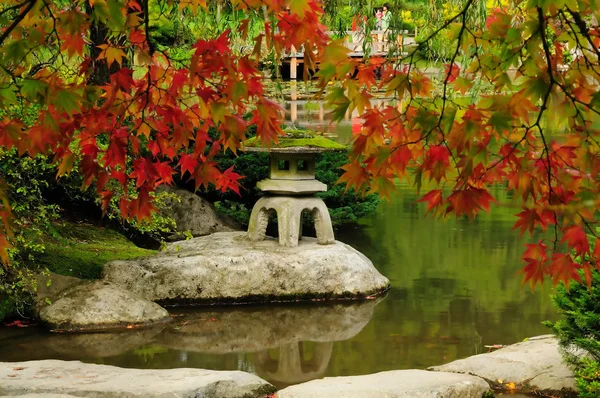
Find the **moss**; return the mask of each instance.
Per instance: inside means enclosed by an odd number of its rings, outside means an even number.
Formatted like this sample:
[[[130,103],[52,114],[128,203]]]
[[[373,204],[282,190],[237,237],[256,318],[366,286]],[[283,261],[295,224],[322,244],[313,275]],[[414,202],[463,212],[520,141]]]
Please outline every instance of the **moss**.
[[[321,136],[316,135],[312,132],[308,130],[297,130],[288,129],[284,130],[285,135],[280,137],[279,138],[276,147],[280,148],[299,147],[303,147],[320,148],[338,150],[347,150],[346,146]],[[256,136],[243,142],[245,147],[261,147],[263,146],[261,142]]]
[[[87,224],[74,224],[66,222],[55,226],[55,233],[44,239],[45,253],[40,256],[41,265],[58,274],[88,279],[100,278],[104,263],[114,260],[126,260],[155,254],[155,251],[139,248],[116,231]]]

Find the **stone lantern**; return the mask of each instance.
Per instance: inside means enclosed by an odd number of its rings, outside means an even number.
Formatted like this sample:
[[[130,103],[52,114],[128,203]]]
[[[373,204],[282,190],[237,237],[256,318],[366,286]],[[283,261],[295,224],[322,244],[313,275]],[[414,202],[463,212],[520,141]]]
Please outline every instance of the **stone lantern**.
[[[257,183],[257,187],[267,194],[258,200],[252,210],[247,235],[250,240],[257,241],[264,240],[270,211],[275,211],[277,215],[279,238],[279,244],[286,247],[296,247],[302,236],[302,222],[301,218],[303,211],[309,211],[312,215],[319,244],[330,244],[335,242],[333,230],[328,210],[322,199],[313,194],[327,191],[327,185],[315,179],[316,154],[327,151],[337,151],[346,150],[345,146],[307,131],[286,131],[286,136],[280,137],[278,146],[268,148],[260,146],[260,142],[254,138],[247,141],[244,145],[244,149],[249,152],[270,152],[270,177]]]

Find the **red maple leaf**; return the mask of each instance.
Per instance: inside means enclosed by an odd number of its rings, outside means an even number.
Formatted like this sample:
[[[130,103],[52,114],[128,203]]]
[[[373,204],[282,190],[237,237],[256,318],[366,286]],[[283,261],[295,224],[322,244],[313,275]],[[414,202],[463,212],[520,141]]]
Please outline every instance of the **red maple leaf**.
[[[437,208],[441,203],[442,205],[443,199],[442,190],[438,189],[434,189],[436,190],[432,190],[416,201],[419,202],[427,202],[428,204],[426,214],[432,210]]]
[[[217,189],[221,190],[221,192],[225,192],[230,189],[236,193],[241,196],[239,190],[239,180],[245,177],[233,171],[233,165],[225,171],[216,178],[216,185],[215,183]]]
[[[589,252],[590,248],[589,242],[586,234],[583,229],[579,226],[573,226],[565,228],[563,237],[561,242],[566,242],[570,248],[574,249],[577,255],[582,255]]]
[[[182,178],[186,171],[187,172],[191,175],[192,175],[198,163],[198,159],[195,156],[188,154],[185,153],[180,156],[180,159],[178,163],[178,167],[180,165],[181,173]]]
[[[581,283],[581,280],[577,270],[581,268],[582,266],[574,262],[570,254],[560,253],[554,253],[549,268],[553,280],[553,284],[556,285],[560,281],[564,282],[568,290],[572,278]]]
[[[448,83],[451,83],[459,77],[460,72],[460,68],[456,63],[452,64],[453,65],[447,64],[445,66],[445,72],[446,78]]]

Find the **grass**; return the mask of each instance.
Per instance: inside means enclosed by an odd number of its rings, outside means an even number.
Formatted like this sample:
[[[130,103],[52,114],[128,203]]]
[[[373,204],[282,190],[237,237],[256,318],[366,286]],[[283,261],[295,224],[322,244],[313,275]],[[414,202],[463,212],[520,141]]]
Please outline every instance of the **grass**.
[[[104,264],[113,260],[126,260],[155,254],[156,251],[139,248],[116,231],[88,224],[78,224],[67,222],[55,224],[53,234],[44,238],[45,253],[39,257],[40,265],[47,267],[50,271],[63,275],[72,276],[85,279],[93,279],[100,278]]]

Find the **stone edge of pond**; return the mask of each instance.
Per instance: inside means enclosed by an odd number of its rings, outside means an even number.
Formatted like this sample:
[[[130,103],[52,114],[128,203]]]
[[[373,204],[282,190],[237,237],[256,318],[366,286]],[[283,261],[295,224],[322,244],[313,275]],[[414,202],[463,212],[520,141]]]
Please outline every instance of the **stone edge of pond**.
[[[43,397],[47,394],[56,394],[80,396],[93,396],[99,398],[109,398],[134,395],[155,398],[168,396],[181,398],[199,394],[206,398],[260,398],[272,396],[277,390],[274,386],[256,375],[241,371],[221,371],[191,368],[163,369],[132,369],[100,364],[92,364],[79,361],[47,360],[20,362],[0,362],[0,396],[19,396],[29,394],[39,394]]]
[[[202,307],[225,306],[241,306],[259,304],[279,304],[302,303],[317,303],[324,304],[329,303],[336,304],[345,302],[349,303],[366,300],[374,300],[384,298],[392,287],[389,282],[385,288],[371,291],[355,293],[351,292],[344,292],[340,294],[325,293],[315,294],[308,293],[304,295],[250,295],[239,297],[224,297],[209,299],[182,299],[156,300],[155,302],[164,307]]]
[[[114,333],[123,332],[129,330],[136,330],[145,329],[167,325],[173,321],[173,317],[169,317],[162,320],[156,321],[132,323],[122,322],[109,325],[94,324],[84,327],[80,327],[72,325],[66,324],[59,325],[58,327],[54,327],[50,324],[40,320],[40,325],[44,327],[53,333],[65,334],[72,333],[78,333],[82,334],[87,333]]]
[[[404,369],[379,372],[365,375],[328,377],[313,380],[284,388],[277,393],[278,398],[304,398],[325,397],[338,398],[350,396],[355,397],[393,398],[436,397],[486,398],[494,396],[492,390],[487,382],[481,378],[476,376],[446,372],[436,372],[417,369]]]
[[[517,393],[532,396],[575,398],[579,396],[574,383],[569,383],[573,377],[573,373],[563,359],[556,337],[552,335],[542,335],[528,338],[523,341],[508,345],[496,350],[486,353],[478,354],[437,366],[426,368],[432,372],[450,372],[460,374],[466,374],[478,377],[486,381],[494,392],[513,394]],[[512,380],[501,370],[502,366],[511,363],[522,365],[535,375],[523,380]],[[544,375],[548,376],[552,379],[560,380],[561,388],[545,386],[543,382],[537,386],[533,380]],[[498,367],[497,373],[492,377],[481,374],[489,371],[489,367]],[[536,362],[542,362],[544,365],[543,369],[536,369]],[[557,353],[559,357],[558,362],[556,357]],[[525,362],[530,359],[530,363]]]

